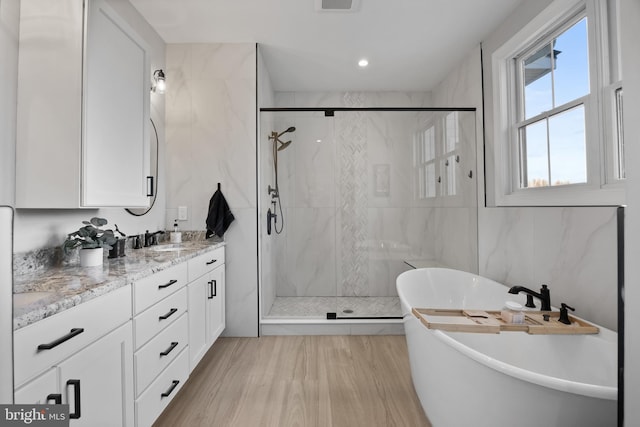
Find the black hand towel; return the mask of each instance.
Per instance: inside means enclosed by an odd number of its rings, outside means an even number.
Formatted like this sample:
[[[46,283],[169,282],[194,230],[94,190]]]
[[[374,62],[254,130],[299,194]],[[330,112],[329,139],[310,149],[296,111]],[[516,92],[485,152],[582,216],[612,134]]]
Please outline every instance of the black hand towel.
[[[207,231],[206,232],[206,238],[210,238],[214,234],[222,238],[229,226],[233,221],[235,219],[220,189],[220,183],[218,187],[211,198],[209,204],[208,216],[206,220]]]

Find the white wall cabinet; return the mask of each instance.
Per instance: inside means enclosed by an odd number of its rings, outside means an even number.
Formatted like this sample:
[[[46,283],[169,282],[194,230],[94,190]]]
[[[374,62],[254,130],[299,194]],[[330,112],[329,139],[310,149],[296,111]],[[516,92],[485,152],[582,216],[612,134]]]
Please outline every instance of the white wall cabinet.
[[[21,13],[19,51],[16,163],[16,208],[66,208],[115,206],[144,207],[148,205],[147,180],[149,173],[149,99],[150,79],[149,48],[140,36],[102,0],[21,0]]]

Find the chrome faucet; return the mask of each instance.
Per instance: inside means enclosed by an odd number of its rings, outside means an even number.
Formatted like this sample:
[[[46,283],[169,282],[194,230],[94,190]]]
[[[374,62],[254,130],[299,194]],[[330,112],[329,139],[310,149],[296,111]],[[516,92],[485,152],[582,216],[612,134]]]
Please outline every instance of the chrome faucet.
[[[531,308],[535,308],[535,304],[533,304],[532,296],[540,299],[541,303],[541,311],[551,311],[550,292],[546,284],[543,284],[539,293],[522,286],[514,286],[509,289],[508,293],[513,294],[517,294],[523,292],[527,294],[527,303],[524,305]]]

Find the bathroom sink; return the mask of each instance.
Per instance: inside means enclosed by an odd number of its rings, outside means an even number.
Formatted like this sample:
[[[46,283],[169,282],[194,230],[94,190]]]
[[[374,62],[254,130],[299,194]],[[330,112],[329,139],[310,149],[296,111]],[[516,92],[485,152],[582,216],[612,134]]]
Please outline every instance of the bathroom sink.
[[[13,295],[14,305],[19,306],[24,306],[32,304],[50,297],[54,295],[54,292],[40,291],[42,292],[31,292],[17,293]]]

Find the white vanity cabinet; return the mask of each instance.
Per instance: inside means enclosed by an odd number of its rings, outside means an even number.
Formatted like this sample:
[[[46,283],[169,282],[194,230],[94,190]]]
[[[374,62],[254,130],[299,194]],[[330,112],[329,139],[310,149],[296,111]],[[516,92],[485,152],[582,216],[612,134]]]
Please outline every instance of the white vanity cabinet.
[[[187,282],[188,278],[187,263],[183,262],[137,281],[133,285],[134,340],[135,344],[134,362],[135,378],[135,414],[137,427],[150,426],[174,397],[189,377],[188,364],[189,327],[187,309]]]
[[[189,283],[188,287],[189,305],[189,342],[190,370],[192,371],[225,328],[225,291],[224,248],[219,248],[211,252],[189,260]]]
[[[118,206],[129,207],[144,207],[148,205],[147,180],[149,173],[149,115],[150,81],[149,48],[141,37],[103,0],[21,0],[19,51],[16,159],[16,208],[68,208]]]
[[[16,403],[61,403],[70,405],[70,426],[112,427],[117,426],[134,427],[133,396],[133,347],[131,315],[131,286],[127,286],[18,330],[14,334],[15,348],[14,352],[16,388],[14,396]]]

